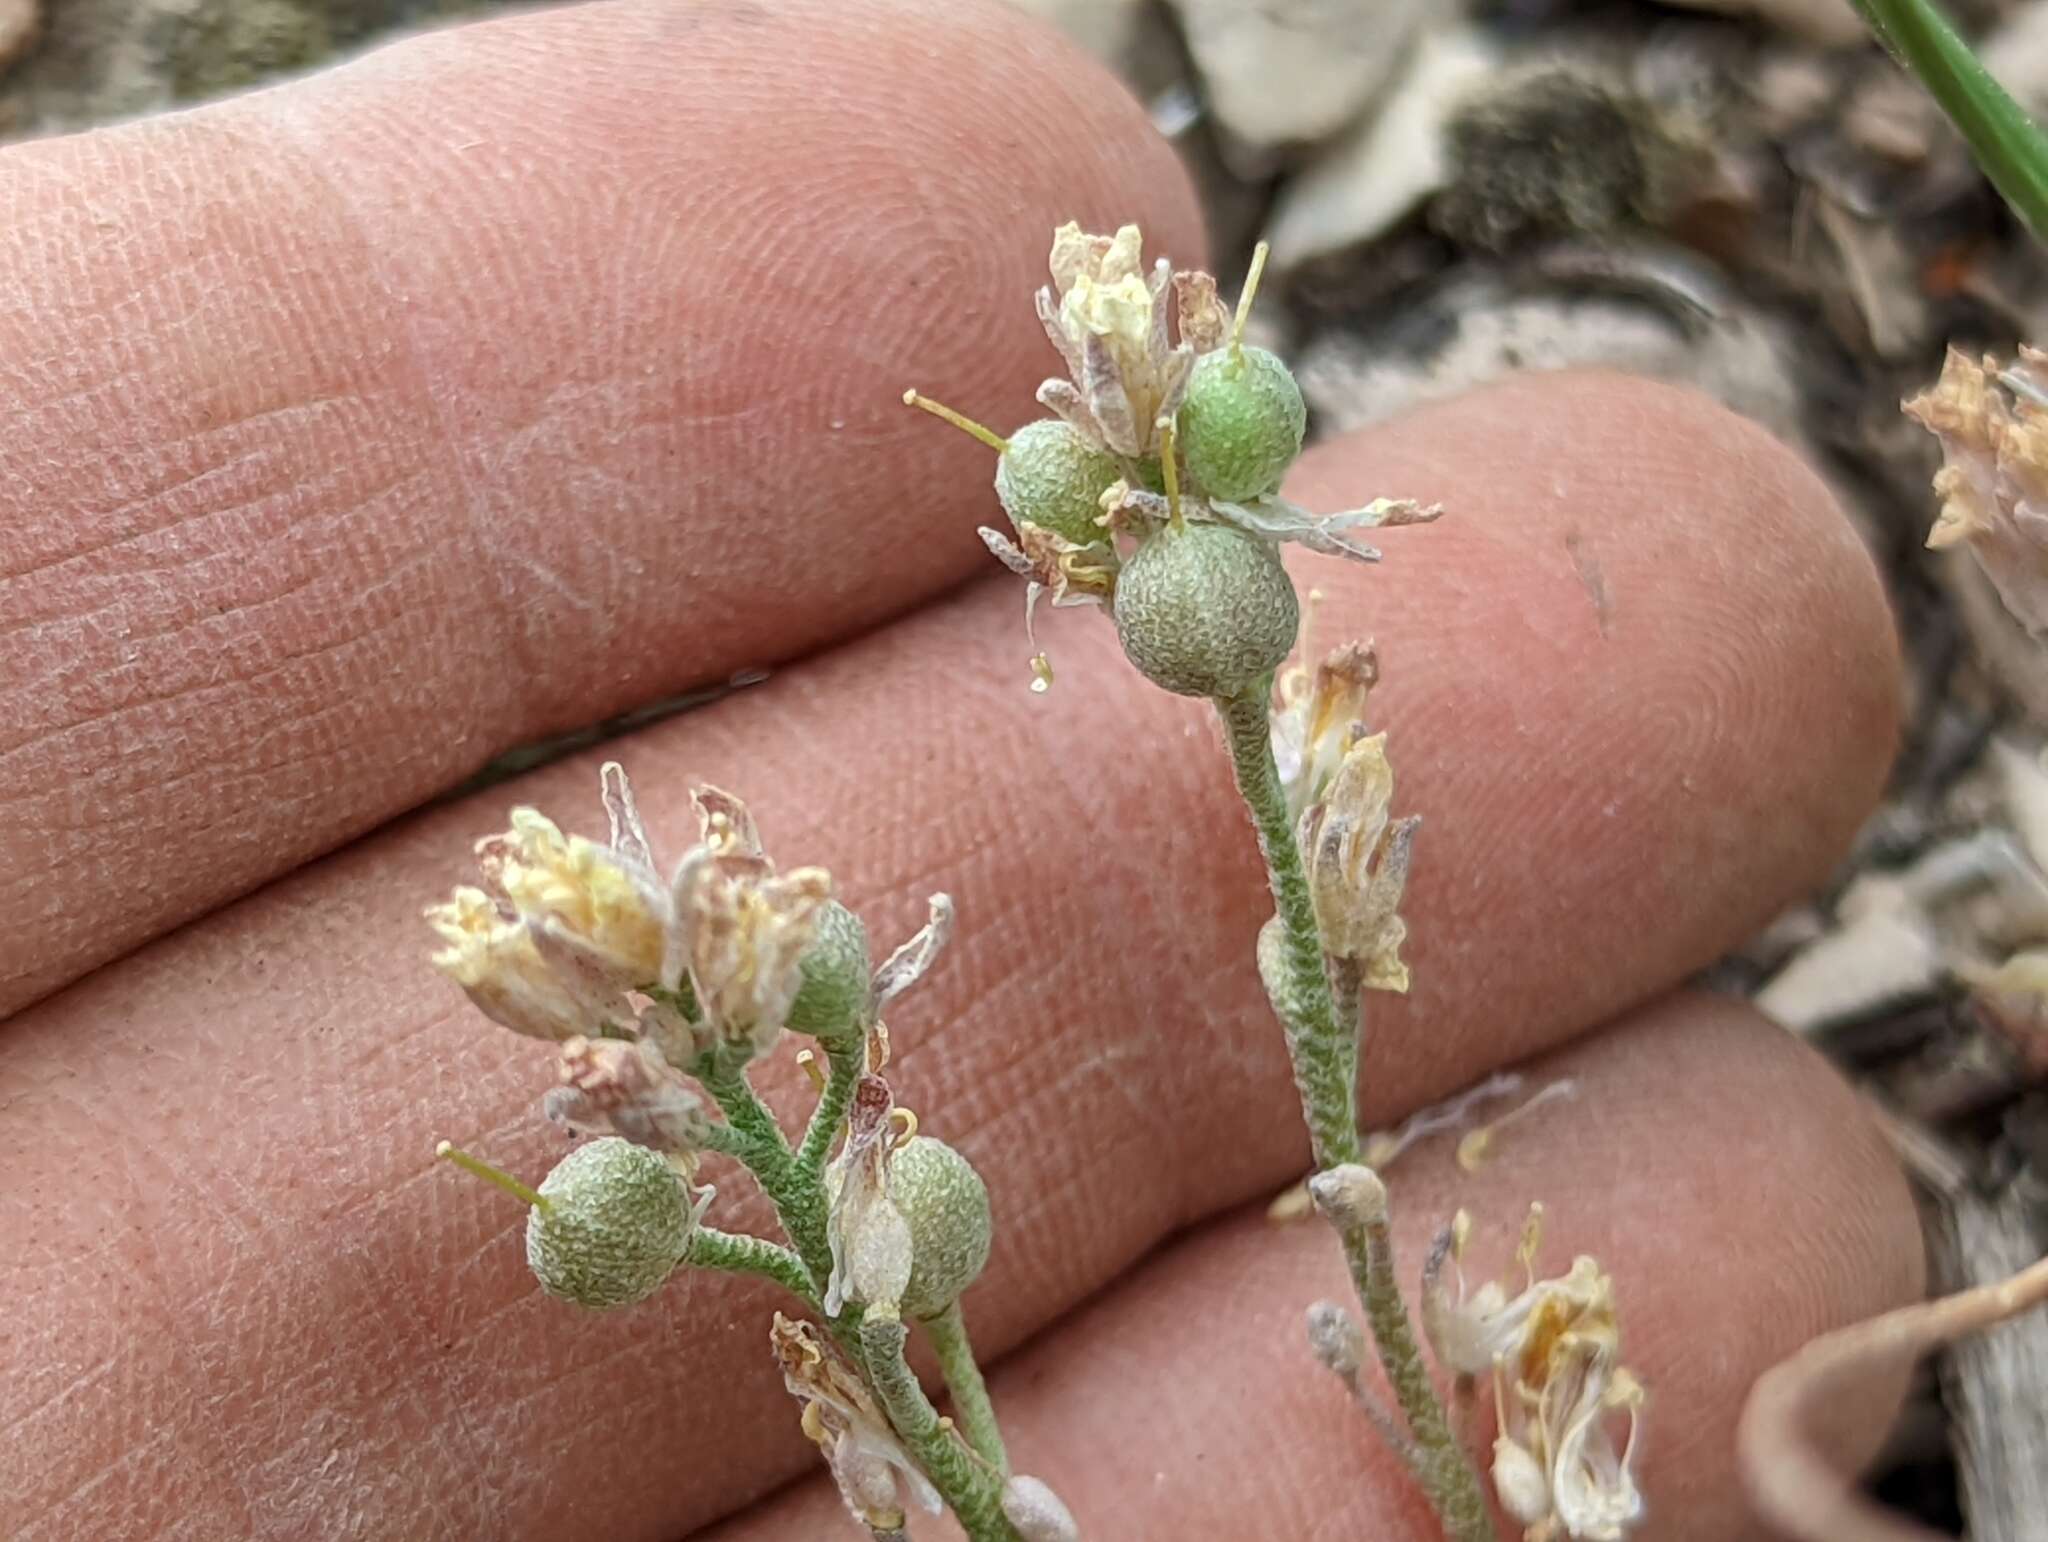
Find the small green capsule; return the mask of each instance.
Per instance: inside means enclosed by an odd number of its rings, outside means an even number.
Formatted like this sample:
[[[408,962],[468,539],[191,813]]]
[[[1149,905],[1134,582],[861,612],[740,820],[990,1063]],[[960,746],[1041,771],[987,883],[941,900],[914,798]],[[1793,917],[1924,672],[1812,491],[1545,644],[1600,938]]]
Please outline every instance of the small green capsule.
[[[793,1031],[814,1037],[829,1047],[858,1042],[866,1030],[872,997],[872,968],[867,933],[858,916],[834,899],[818,912],[815,934],[800,962],[802,982],[785,1024]]]
[[[526,1239],[528,1264],[548,1295],[593,1309],[617,1308],[645,1300],[663,1284],[687,1252],[695,1221],[681,1177],[661,1154],[617,1137],[605,1137],[570,1151],[538,1187],[539,1203],[529,1211]]]
[[[1101,514],[1100,496],[1121,474],[1113,457],[1089,447],[1069,424],[1055,418],[1030,422],[1010,437],[996,467],[995,488],[1000,502],[1014,525],[1031,522],[1082,546],[1107,540],[1106,531],[1096,521]]]
[[[890,1159],[889,1198],[909,1224],[912,1240],[912,1269],[900,1306],[906,1317],[932,1317],[945,1310],[974,1282],[986,1264],[992,1240],[992,1213],[985,1185],[969,1162],[949,1145],[932,1137],[915,1136],[895,1151]]]
[[[1200,523],[1155,532],[1125,562],[1116,585],[1112,608],[1125,655],[1150,681],[1177,694],[1212,697],[1236,696],[1256,685],[1284,661],[1293,648],[1300,618],[1296,593],[1277,554],[1266,544],[1228,525]]]
[[[1242,502],[1275,491],[1300,452],[1306,425],[1306,410],[1298,385],[1282,361],[1271,352],[1254,347],[1221,347],[1197,359],[1178,418],[1178,435],[1190,477],[1202,494],[1225,501]]]

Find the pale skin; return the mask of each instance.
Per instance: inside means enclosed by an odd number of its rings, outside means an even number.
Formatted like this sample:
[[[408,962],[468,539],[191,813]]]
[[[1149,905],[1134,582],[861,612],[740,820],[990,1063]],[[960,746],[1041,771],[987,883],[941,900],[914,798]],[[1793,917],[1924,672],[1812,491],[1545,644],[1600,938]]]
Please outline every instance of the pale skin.
[[[428,965],[420,908],[465,875],[468,845],[523,800],[597,833],[597,759],[622,758],[669,857],[688,839],[692,780],[739,790],[783,860],[826,864],[886,948],[950,891],[962,926],[939,971],[895,1009],[898,1095],[987,1175],[1000,1225],[993,1261],[967,1303],[1017,1465],[1052,1480],[1094,1537],[1428,1535],[1397,1469],[1302,1346],[1301,1309],[1346,1289],[1336,1245],[1314,1222],[1274,1231],[1261,1208],[1307,1161],[1280,1042],[1251,963],[1264,883],[1204,710],[1146,687],[1090,613],[1046,624],[1058,686],[1030,693],[1017,585],[991,568],[972,527],[995,516],[987,451],[898,403],[907,384],[1013,426],[1054,364],[1028,306],[1053,224],[1142,222],[1155,250],[1202,259],[1194,196],[1136,107],[1067,47],[994,8],[820,3],[755,7],[597,5],[447,33],[268,96],[0,155],[0,377],[10,428],[0,440],[0,1011],[2,1535],[17,1539],[383,1536],[536,1539],[829,1536],[839,1522],[767,1354],[768,1287],[685,1277],[644,1308],[598,1317],[546,1300],[523,1268],[515,1204],[431,1157],[445,1135],[536,1181],[562,1148],[537,1114],[549,1051],[488,1026]],[[1504,1264],[1527,1200],[1549,1205],[1553,1267],[1593,1250],[1618,1280],[1629,1359],[1652,1388],[1644,1481],[1660,1540],[1745,1537],[1731,1431],[1747,1383],[1809,1335],[1915,1297],[1921,1248],[1904,1181],[1832,1072],[1740,1005],[1671,991],[1826,873],[1882,786],[1899,715],[1895,641],[1871,565],[1815,476],[1760,431],[1683,392],[1608,377],[1514,382],[1313,450],[1288,490],[1318,509],[1407,494],[1445,503],[1441,525],[1391,534],[1378,571],[1304,559],[1324,639],[1377,638],[1402,809],[1425,815],[1410,898],[1414,995],[1373,1000],[1365,1103],[1376,1125],[1529,1056],[1583,1089],[1505,1135],[1477,1178],[1425,1146],[1390,1174],[1408,1271],[1453,1207],[1479,1217],[1478,1272]],[[465,801],[404,818],[500,750],[756,665],[770,682]],[[1889,1410],[1876,1398],[1844,1411],[1844,1448],[1867,1454]],[[764,1215],[730,1175],[713,1218],[737,1230]],[[807,1096],[786,1052],[766,1080],[787,1111]]]

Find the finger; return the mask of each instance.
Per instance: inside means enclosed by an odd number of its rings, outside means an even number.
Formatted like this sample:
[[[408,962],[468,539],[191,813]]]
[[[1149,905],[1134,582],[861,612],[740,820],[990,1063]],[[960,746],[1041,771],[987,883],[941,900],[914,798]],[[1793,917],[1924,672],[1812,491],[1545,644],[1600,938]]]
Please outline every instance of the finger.
[[[1184,262],[1202,248],[1192,196],[1171,152],[1101,69],[1001,5],[872,0],[685,6],[650,0],[542,13],[419,38],[298,86],[0,156],[9,219],[0,231],[0,387],[10,411],[0,466],[0,893],[15,921],[0,938],[0,1014],[441,791],[499,750],[800,653],[915,604],[986,560],[955,489],[987,485],[986,455],[899,404],[915,383],[1003,424],[1023,417],[1048,358],[1029,305],[1054,223],[1135,219]]]
[[[1521,1282],[1509,1259],[1529,1201],[1546,1204],[1542,1275],[1562,1274],[1575,1254],[1592,1253],[1615,1279],[1625,1361],[1649,1386],[1639,1482],[1650,1508],[1643,1534],[1667,1542],[1728,1542],[1757,1535],[1734,1470],[1734,1424],[1751,1381],[1810,1336],[1918,1298],[1923,1249],[1904,1181],[1845,1086],[1819,1058],[1736,1003],[1692,996],[1665,1003],[1531,1071],[1575,1079],[1577,1095],[1507,1133],[1476,1177],[1461,1173],[1445,1139],[1414,1150],[1389,1174],[1406,1289],[1436,1230],[1461,1206],[1476,1218],[1468,1276]],[[1317,1222],[1277,1229],[1254,1208],[1173,1247],[1005,1364],[993,1385],[1013,1462],[1053,1483],[1091,1535],[1140,1542],[1203,1536],[1440,1538],[1400,1466],[1335,1380],[1311,1361],[1302,1330],[1303,1309],[1321,1297],[1357,1307],[1334,1237]],[[716,1535],[720,1542],[829,1534],[838,1496],[817,1479]],[[1853,1464],[1869,1458],[1896,1405],[1881,1394],[1844,1413]]]
[[[285,1473],[345,1472],[366,1526],[422,1531],[405,1496],[430,1491],[444,1508],[426,1534],[575,1538],[686,1530],[761,1492],[804,1459],[753,1326],[763,1306],[695,1281],[628,1317],[575,1318],[539,1297],[521,1265],[512,1207],[425,1168],[433,1136],[451,1133],[532,1175],[559,1150],[532,1112],[548,1073],[545,1049],[485,1027],[426,966],[418,906],[464,873],[469,843],[519,797],[564,814],[594,807],[589,757],[423,818],[191,928],[30,1012],[0,1044],[0,1146],[15,1154],[0,1227],[38,1246],[0,1264],[0,1290],[26,1308],[9,1393],[34,1516],[73,1506],[220,1505]],[[1427,655],[1435,693],[1390,692],[1399,805],[1429,818],[1411,894],[1415,1001],[1374,1003],[1368,1105],[1379,1122],[1563,1037],[1696,968],[1825,871],[1877,789],[1891,734],[1892,640],[1869,568],[1810,477],[1764,437],[1693,397],[1637,382],[1560,378],[1515,384],[1330,448],[1314,469],[1360,498],[1382,489],[1440,494],[1472,529],[1411,532],[1381,571],[1320,568],[1334,610],[1368,614],[1394,678]],[[1250,960],[1265,883],[1202,711],[1138,682],[1097,616],[1061,616],[1061,685],[1046,699],[1028,693],[1014,587],[983,587],[622,746],[671,858],[690,829],[689,776],[744,790],[783,860],[825,862],[886,949],[940,888],[960,897],[962,934],[933,980],[893,1009],[900,1095],[987,1173],[1004,1226],[976,1308],[983,1340],[998,1350],[1101,1287],[1176,1229],[1284,1183],[1306,1160],[1285,1059]],[[121,1353],[121,1405],[63,1395],[29,1366],[98,1366]],[[1605,640],[1562,538],[1570,530],[1604,563],[1616,617]],[[617,1430],[693,1455],[683,1470],[619,1462]],[[801,1108],[785,1057],[768,1078],[787,1109]],[[287,1494],[316,1507],[337,1491],[311,1478]],[[593,1493],[560,1472],[604,1473]],[[221,1385],[253,1391],[215,1411]]]

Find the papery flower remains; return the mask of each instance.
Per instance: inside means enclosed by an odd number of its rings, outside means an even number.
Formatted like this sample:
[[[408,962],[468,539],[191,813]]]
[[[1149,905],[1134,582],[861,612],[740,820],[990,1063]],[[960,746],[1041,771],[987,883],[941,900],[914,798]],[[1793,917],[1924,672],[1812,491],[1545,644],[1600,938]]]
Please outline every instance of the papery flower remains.
[[[1904,410],[1939,438],[1945,457],[1933,485],[1943,504],[1926,545],[1938,549],[1967,544],[2011,613],[2036,635],[2048,632],[2048,354],[2022,346],[2017,361],[2003,370],[1993,358],[1974,359],[1952,347],[1937,385],[1905,404]]]
[[[491,1019],[526,1035],[546,1038],[647,1036],[676,1067],[716,1048],[749,1056],[773,1043],[801,983],[800,960],[831,891],[830,875],[815,867],[779,873],[763,853],[751,818],[739,800],[710,786],[695,790],[702,835],[666,881],[661,877],[630,784],[617,762],[601,771],[611,836],[605,844],[565,834],[537,809],[515,808],[509,829],[477,844],[482,887],[464,886],[426,915],[447,944],[433,959]]]
[[[884,1413],[854,1367],[807,1322],[792,1320],[777,1312],[771,1333],[771,1346],[789,1391],[803,1405],[802,1429],[820,1449],[850,1511],[859,1522],[876,1532],[900,1531],[905,1523],[903,1492],[920,1508],[936,1515],[942,1508],[940,1495],[905,1450]]]
[[[1365,988],[1406,992],[1410,976],[1398,953],[1407,931],[1399,912],[1419,816],[1390,817],[1394,778],[1385,751],[1385,734],[1368,735],[1354,723],[1339,765],[1300,817],[1296,833],[1326,954],[1356,964]]]
[[[1503,1508],[1524,1528],[1525,1542],[1621,1542],[1646,1513],[1632,1472],[1644,1392],[1636,1377],[1620,1363],[1620,1334],[1612,1280],[1592,1257],[1581,1255],[1563,1277],[1540,1281],[1533,1270],[1541,1229],[1540,1208],[1532,1209],[1517,1256],[1526,1279],[1518,1292],[1493,1279],[1469,1292],[1460,1267],[1472,1224],[1462,1210],[1441,1236],[1424,1273],[1423,1324],[1440,1361],[1462,1376],[1492,1376],[1498,1423],[1491,1474]],[[1625,1417],[1627,1436],[1617,1451],[1612,1425]]]

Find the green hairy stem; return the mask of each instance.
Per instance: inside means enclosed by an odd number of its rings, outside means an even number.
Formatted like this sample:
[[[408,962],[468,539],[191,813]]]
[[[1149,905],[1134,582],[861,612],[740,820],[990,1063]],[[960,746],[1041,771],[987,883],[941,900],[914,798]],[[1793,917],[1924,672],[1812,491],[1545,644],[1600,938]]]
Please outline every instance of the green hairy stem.
[[[1238,788],[1253,820],[1282,931],[1276,958],[1281,979],[1267,982],[1282,1023],[1317,1165],[1323,1167],[1362,1160],[1356,1114],[1355,1033],[1339,1023],[1325,970],[1323,949],[1307,881],[1272,752],[1268,710],[1270,679],[1241,696],[1215,699],[1232,757]]]
[[[765,1239],[743,1234],[730,1233],[701,1225],[692,1233],[685,1265],[769,1279],[783,1286],[815,1311],[819,1307],[814,1287],[800,1259],[789,1249]]]
[[[1216,699],[1240,792],[1254,823],[1275,904],[1278,932],[1261,938],[1261,971],[1284,1032],[1316,1163],[1321,1168],[1363,1161],[1356,1106],[1359,1000],[1357,971],[1346,962],[1328,966],[1303,864],[1272,750],[1268,710],[1270,680],[1241,696]],[[1488,1542],[1492,1532],[1477,1472],[1453,1436],[1395,1280],[1390,1239],[1382,1226],[1348,1232],[1343,1240],[1352,1278],[1371,1327],[1375,1349],[1419,1449],[1414,1468],[1453,1542]]]
[[[831,1257],[826,1235],[824,1186],[820,1172],[800,1163],[772,1114],[758,1098],[741,1068],[707,1068],[699,1078],[725,1115],[725,1127],[713,1126],[714,1137],[706,1146],[733,1156],[745,1165],[773,1203],[782,1226],[810,1278],[813,1296],[823,1296],[830,1276]]]
[[[1008,1460],[997,1418],[969,1340],[960,1304],[956,1300],[937,1316],[922,1320],[953,1402],[956,1421],[968,1444],[1000,1473],[1008,1472]]]
[[[796,1154],[799,1167],[815,1175],[821,1171],[844,1124],[854,1088],[865,1067],[865,1043],[857,1042],[827,1049],[828,1067],[827,1080]]]
[[[872,1386],[904,1444],[950,1508],[970,1542],[1022,1542],[1000,1508],[1004,1474],[970,1449],[936,1410],[904,1358],[907,1330],[900,1317],[871,1311],[862,1324],[860,1337]]]

